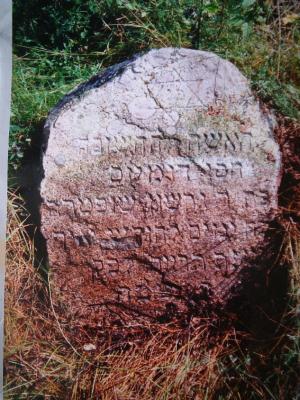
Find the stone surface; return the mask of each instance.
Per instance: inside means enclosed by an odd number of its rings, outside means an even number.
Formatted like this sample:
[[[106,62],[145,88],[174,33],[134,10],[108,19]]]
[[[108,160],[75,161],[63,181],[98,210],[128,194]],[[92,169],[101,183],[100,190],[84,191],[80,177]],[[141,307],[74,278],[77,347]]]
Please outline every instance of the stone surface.
[[[280,167],[280,153],[273,137],[272,118],[263,112],[251,93],[247,81],[233,65],[211,53],[184,49],[159,49],[110,68],[66,96],[50,114],[45,129],[48,141],[43,160],[44,176],[41,186],[42,204],[41,208],[42,232],[47,242],[52,286],[55,297],[65,308],[66,315],[81,325],[98,326],[129,326],[156,321],[167,321],[200,312],[207,307],[223,307],[241,282],[244,272],[257,266],[267,244],[265,234],[276,212]]]

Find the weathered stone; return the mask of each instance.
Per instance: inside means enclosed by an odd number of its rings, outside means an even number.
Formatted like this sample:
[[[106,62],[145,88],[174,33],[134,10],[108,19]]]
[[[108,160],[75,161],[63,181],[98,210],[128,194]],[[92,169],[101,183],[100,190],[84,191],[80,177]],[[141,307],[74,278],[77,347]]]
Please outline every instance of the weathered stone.
[[[280,167],[280,153],[273,137],[272,118],[262,111],[250,91],[247,81],[233,65],[211,53],[182,49],[160,49],[110,68],[66,96],[50,114],[45,128],[48,140],[43,162],[45,175],[41,186],[42,206],[42,232],[47,241],[53,291],[71,317],[80,324],[92,326],[130,326],[140,323],[168,320],[196,312],[208,306],[224,306],[230,297],[233,289],[239,285],[244,271],[254,268],[267,244],[265,234],[276,212]]]

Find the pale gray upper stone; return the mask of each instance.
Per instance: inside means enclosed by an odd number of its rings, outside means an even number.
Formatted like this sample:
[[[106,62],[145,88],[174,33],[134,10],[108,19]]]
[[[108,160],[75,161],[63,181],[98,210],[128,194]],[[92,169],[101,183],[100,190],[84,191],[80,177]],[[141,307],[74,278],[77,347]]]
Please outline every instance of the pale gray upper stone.
[[[273,135],[273,119],[269,113],[263,113],[258,102],[252,94],[247,80],[234,65],[211,53],[195,50],[166,48],[152,51],[107,70],[67,95],[49,116],[46,126],[48,141],[43,161],[45,176],[41,184],[42,208],[42,231],[47,241],[48,254],[58,294],[76,315],[86,322],[99,324],[101,319],[119,318],[122,324],[128,324],[128,315],[143,318],[161,318],[173,304],[179,314],[188,312],[190,298],[207,298],[209,302],[219,304],[227,298],[232,288],[239,284],[243,268],[249,268],[263,251],[266,232],[277,210],[277,193],[280,177],[280,152]]]

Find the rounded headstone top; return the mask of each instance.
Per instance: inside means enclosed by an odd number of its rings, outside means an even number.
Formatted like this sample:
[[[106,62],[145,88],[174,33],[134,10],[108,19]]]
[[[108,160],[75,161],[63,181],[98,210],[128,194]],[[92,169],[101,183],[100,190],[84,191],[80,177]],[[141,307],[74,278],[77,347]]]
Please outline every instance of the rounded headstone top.
[[[241,285],[243,274],[259,264],[258,260],[267,245],[266,232],[277,210],[277,192],[280,176],[280,152],[273,136],[273,117],[263,112],[252,94],[247,80],[234,65],[212,53],[185,49],[165,48],[154,50],[108,69],[68,94],[51,112],[45,126],[47,141],[43,162],[45,176],[41,185],[42,207],[42,231],[46,239],[55,293],[78,324],[94,326],[129,326],[133,324],[180,318],[213,306],[225,306],[235,287]]]

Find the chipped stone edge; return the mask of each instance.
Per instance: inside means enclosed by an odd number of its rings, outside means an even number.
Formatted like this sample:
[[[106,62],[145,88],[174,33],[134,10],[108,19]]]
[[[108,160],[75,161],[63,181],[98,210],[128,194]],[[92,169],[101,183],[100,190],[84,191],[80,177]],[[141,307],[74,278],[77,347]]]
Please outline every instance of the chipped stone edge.
[[[120,63],[114,65],[107,68],[103,71],[93,76],[87,81],[80,84],[74,89],[63,97],[52,109],[48,115],[44,126],[43,133],[43,137],[42,152],[45,153],[47,146],[51,128],[55,123],[59,116],[61,112],[70,108],[70,107],[78,102],[91,90],[98,88],[112,80],[116,77],[120,75],[140,57],[147,53],[137,53],[131,58]]]
[[[229,61],[212,52],[205,51],[187,48],[173,47],[166,47],[164,48],[152,48],[135,54],[130,58],[120,63],[108,67],[101,72],[93,76],[87,81],[80,84],[62,98],[50,111],[45,122],[43,130],[42,153],[45,153],[47,149],[48,140],[51,128],[57,120],[61,112],[67,110],[82,99],[91,90],[98,88],[114,79],[116,77],[121,75],[126,69],[134,64],[136,60],[154,51],[157,51],[165,49],[171,49],[175,51],[186,50],[197,53],[199,52],[208,54],[215,58],[229,62],[240,72],[236,66]]]
[[[43,158],[46,152],[48,145],[48,141],[51,129],[55,124],[61,113],[69,109],[87,95],[91,90],[96,89],[111,81],[116,77],[121,75],[125,70],[134,65],[136,60],[154,51],[170,49],[174,51],[186,50],[190,52],[199,53],[206,53],[220,60],[226,61],[234,66],[240,74],[244,76],[237,66],[230,61],[219,56],[219,55],[212,52],[187,48],[171,47],[159,48],[151,48],[137,53],[128,59],[120,63],[110,66],[93,76],[87,81],[80,84],[62,98],[50,111],[45,122],[43,130],[40,159],[40,163],[42,175],[39,187],[44,179]],[[279,172],[277,175],[277,185],[279,188],[282,177],[282,157],[276,137],[275,130],[278,125],[275,110],[268,108],[265,112],[263,108],[263,104],[255,91],[251,87],[249,79],[245,77],[251,94],[259,106],[260,114],[261,117],[269,127],[269,136],[279,148],[277,164]]]
[[[61,113],[69,109],[81,101],[91,90],[99,88],[122,74],[125,70],[134,65],[136,60],[154,51],[158,51],[164,49],[171,49],[175,51],[185,50],[210,54],[218,59],[225,61],[231,64],[237,69],[240,74],[244,75],[236,65],[229,60],[218,55],[212,52],[188,48],[170,47],[164,48],[152,48],[135,54],[131,57],[122,62],[113,65],[106,68],[102,71],[94,75],[86,81],[80,84],[62,98],[50,111],[45,122],[43,130],[43,139],[41,161],[43,156],[47,149],[48,141],[51,129],[55,124]],[[275,130],[278,125],[276,117],[276,113],[274,109],[263,110],[263,104],[256,92],[251,87],[249,79],[246,77],[250,92],[256,102],[258,102],[261,118],[266,122],[269,127],[269,137],[274,140],[279,149],[278,154],[279,158],[278,161],[277,187],[279,188],[283,173],[282,156],[275,134]],[[237,282],[238,283],[232,287],[234,296],[238,296],[241,282]],[[249,273],[249,271],[244,271],[245,275]],[[240,279],[244,279],[243,275]]]

